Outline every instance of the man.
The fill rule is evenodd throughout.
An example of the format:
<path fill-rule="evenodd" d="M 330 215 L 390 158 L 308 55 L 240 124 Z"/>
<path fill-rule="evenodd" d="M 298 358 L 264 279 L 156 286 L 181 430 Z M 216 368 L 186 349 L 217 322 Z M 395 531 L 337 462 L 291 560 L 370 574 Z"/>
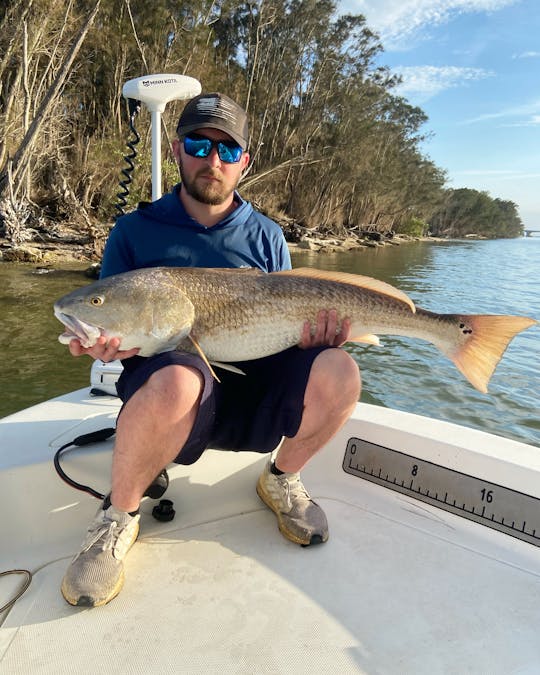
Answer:
<path fill-rule="evenodd" d="M 217 383 L 200 357 L 175 350 L 148 358 L 137 357 L 137 349 L 122 350 L 120 340 L 100 338 L 95 346 L 86 349 L 75 339 L 69 346 L 74 357 L 83 354 L 105 361 L 122 358 L 124 367 L 117 389 L 124 404 L 118 419 L 113 459 L 111 491 L 91 524 L 81 550 L 70 564 L 62 583 L 62 594 L 72 605 L 95 606 L 107 603 L 120 591 L 123 581 L 123 559 L 138 535 L 139 504 L 150 482 L 171 462 L 193 464 L 208 446 L 237 450 L 247 449 L 270 453 L 279 445 L 274 461 L 269 460 L 257 484 L 258 495 L 276 514 L 281 532 L 291 541 L 304 545 L 325 542 L 329 536 L 325 512 L 310 498 L 299 477 L 299 471 L 348 419 L 360 395 L 360 377 L 356 364 L 344 350 L 335 349 L 349 337 L 350 324 L 345 318 L 338 332 L 338 318 L 333 308 L 321 308 L 314 330 L 308 321 L 299 337 L 299 346 L 267 358 L 239 364 L 245 375 L 219 370 L 221 383 Z M 102 277 L 136 268 L 162 265 L 212 267 L 258 267 L 267 272 L 291 268 L 289 253 L 280 227 L 240 198 L 235 189 L 249 162 L 247 113 L 233 101 L 222 93 L 203 94 L 189 101 L 180 118 L 172 148 L 180 169 L 182 183 L 169 194 L 119 219 L 111 233 L 104 252 Z"/>

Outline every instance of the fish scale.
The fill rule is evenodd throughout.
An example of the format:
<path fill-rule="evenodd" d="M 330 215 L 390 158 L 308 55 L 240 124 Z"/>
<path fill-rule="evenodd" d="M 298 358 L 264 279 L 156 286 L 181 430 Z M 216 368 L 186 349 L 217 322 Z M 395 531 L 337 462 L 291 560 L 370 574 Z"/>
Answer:
<path fill-rule="evenodd" d="M 378 296 L 366 291 L 362 293 L 355 287 L 350 289 L 336 283 L 327 283 L 323 289 L 293 277 L 262 275 L 250 278 L 242 277 L 236 279 L 219 292 L 212 303 L 208 303 L 208 289 L 198 283 L 191 285 L 189 275 L 181 282 L 184 291 L 194 304 L 196 319 L 192 330 L 208 358 L 223 361 L 242 361 L 269 355 L 290 347 L 298 343 L 303 325 L 306 319 L 314 323 L 320 308 L 336 309 L 341 318 L 350 315 L 361 301 L 363 307 L 362 313 L 370 316 L 370 322 L 383 326 L 387 308 Z M 353 322 L 353 329 L 358 335 L 369 331 L 367 325 L 359 318 Z M 403 303 L 395 301 L 395 313 Z M 401 307 L 408 315 L 412 312 Z"/>

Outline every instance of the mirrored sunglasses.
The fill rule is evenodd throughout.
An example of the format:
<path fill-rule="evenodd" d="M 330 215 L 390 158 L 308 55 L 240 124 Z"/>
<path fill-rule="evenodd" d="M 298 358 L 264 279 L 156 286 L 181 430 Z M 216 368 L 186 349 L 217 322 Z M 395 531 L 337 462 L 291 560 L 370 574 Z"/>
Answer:
<path fill-rule="evenodd" d="M 200 158 L 205 158 L 209 156 L 214 146 L 217 150 L 219 158 L 222 162 L 229 163 L 239 163 L 243 151 L 241 146 L 234 141 L 223 140 L 217 141 L 208 138 L 197 134 L 189 134 L 183 137 L 183 146 L 186 153 L 190 156 Z"/>

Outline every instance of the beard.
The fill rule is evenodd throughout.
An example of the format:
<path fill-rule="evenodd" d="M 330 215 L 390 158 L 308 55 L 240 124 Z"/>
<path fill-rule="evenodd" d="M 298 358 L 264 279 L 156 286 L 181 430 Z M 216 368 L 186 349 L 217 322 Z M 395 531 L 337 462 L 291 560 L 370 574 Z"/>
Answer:
<path fill-rule="evenodd" d="M 224 182 L 222 176 L 212 169 L 208 168 L 203 169 L 198 172 L 191 178 L 187 176 L 181 165 L 179 166 L 182 184 L 190 196 L 202 203 L 209 205 L 219 205 L 225 202 L 235 190 L 236 184 L 231 186 Z M 211 177 L 215 180 L 209 181 L 197 181 L 201 177 Z"/>

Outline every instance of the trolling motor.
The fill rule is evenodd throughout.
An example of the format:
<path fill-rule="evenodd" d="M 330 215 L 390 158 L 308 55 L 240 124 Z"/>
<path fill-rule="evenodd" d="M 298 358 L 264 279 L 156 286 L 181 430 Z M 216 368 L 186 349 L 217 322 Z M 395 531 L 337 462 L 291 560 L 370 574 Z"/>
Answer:
<path fill-rule="evenodd" d="M 159 199 L 162 191 L 161 168 L 161 117 L 167 104 L 173 100 L 191 99 L 201 93 L 201 85 L 199 81 L 189 76 L 172 74 L 153 74 L 130 80 L 124 84 L 122 92 L 128 103 L 130 128 L 135 137 L 126 143 L 132 152 L 124 158 L 129 166 L 121 171 L 126 179 L 120 182 L 123 191 L 117 195 L 120 200 L 116 207 L 119 216 L 125 214 L 123 209 L 126 205 L 137 153 L 135 146 L 141 140 L 133 124 L 142 102 L 151 113 L 152 177 L 152 201 Z M 54 456 L 54 465 L 57 472 L 62 479 L 74 488 L 84 491 L 99 499 L 103 499 L 104 495 L 90 487 L 76 482 L 67 475 L 60 464 L 60 456 L 70 448 L 106 440 L 115 433 L 115 428 L 107 428 L 80 436 L 60 448 Z M 91 392 L 96 395 L 103 394 L 114 394 L 114 384 L 120 374 L 122 366 L 120 360 L 105 364 L 97 361 L 92 366 L 91 382 L 97 385 Z M 158 500 L 165 492 L 170 482 L 165 468 L 154 480 L 143 495 Z M 163 500 L 151 511 L 154 518 L 166 522 L 174 519 L 175 512 L 171 500 Z"/>
<path fill-rule="evenodd" d="M 130 117 L 130 128 L 136 137 L 127 143 L 132 153 L 124 157 L 129 167 L 122 172 L 127 179 L 121 182 L 124 191 L 117 196 L 121 199 L 116 208 L 122 216 L 124 212 L 122 207 L 126 205 L 126 198 L 129 193 L 128 187 L 134 167 L 133 161 L 137 154 L 134 146 L 139 142 L 139 137 L 134 125 L 134 119 L 143 103 L 151 113 L 152 178 L 152 202 L 161 197 L 161 118 L 167 104 L 173 100 L 191 99 L 201 92 L 201 85 L 199 81 L 189 76 L 173 74 L 153 74 L 129 80 L 124 85 L 122 91 L 123 96 L 127 99 Z"/>

